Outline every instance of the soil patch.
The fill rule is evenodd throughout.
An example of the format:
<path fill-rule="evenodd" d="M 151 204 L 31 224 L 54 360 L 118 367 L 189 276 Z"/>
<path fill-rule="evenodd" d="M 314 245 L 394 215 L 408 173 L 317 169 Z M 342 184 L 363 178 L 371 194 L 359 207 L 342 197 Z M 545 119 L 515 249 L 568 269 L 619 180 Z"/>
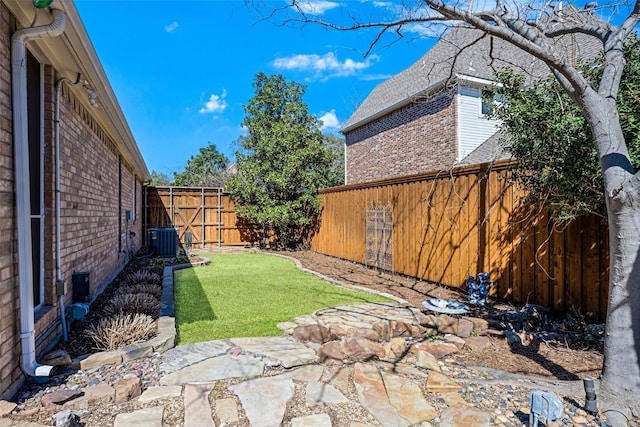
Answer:
<path fill-rule="evenodd" d="M 567 326 L 576 323 L 569 315 L 577 313 L 549 313 L 549 339 L 542 338 L 538 335 L 520 334 L 524 337 L 523 344 L 511 344 L 501 335 L 491 336 L 491 346 L 480 351 L 461 351 L 450 357 L 457 362 L 471 366 L 479 366 L 497 369 L 517 374 L 565 380 L 576 380 L 586 377 L 599 378 L 603 362 L 601 342 L 585 342 L 579 331 L 568 330 Z M 390 294 L 403 299 L 422 311 L 427 312 L 422 305 L 423 301 L 433 298 L 449 299 L 467 303 L 466 293 L 434 283 L 396 274 L 374 270 L 357 263 L 316 253 L 311 251 L 276 252 L 299 260 L 304 267 L 349 285 L 354 285 Z M 507 302 L 490 299 L 485 307 L 473 310 L 472 315 L 485 318 L 493 318 L 498 314 L 522 309 Z"/>

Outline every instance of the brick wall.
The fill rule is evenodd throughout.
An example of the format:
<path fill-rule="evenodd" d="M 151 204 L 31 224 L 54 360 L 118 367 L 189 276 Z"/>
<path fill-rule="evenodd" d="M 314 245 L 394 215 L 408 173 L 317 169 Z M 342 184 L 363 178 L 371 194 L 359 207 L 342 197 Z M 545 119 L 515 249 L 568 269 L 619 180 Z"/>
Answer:
<path fill-rule="evenodd" d="M 0 3 L 0 393 L 6 394 L 14 391 L 20 376 L 20 372 L 18 364 L 20 351 L 18 315 L 19 307 L 17 282 L 15 276 L 17 272 L 17 254 L 16 225 L 14 205 L 14 188 L 12 130 L 11 89 L 11 56 L 10 41 L 12 32 L 15 27 L 15 21 L 4 5 Z"/>
<path fill-rule="evenodd" d="M 90 273 L 91 294 L 94 298 L 128 261 L 128 250 L 134 252 L 140 248 L 142 240 L 142 190 L 141 179 L 121 155 L 116 143 L 94 118 L 94 111 L 80 103 L 74 92 L 83 97 L 82 87 L 71 88 L 64 83 L 60 100 L 61 184 L 61 278 L 67 282 L 68 291 L 64 298 L 66 307 L 72 303 L 72 275 L 74 271 Z M 16 27 L 15 19 L 0 2 L 0 399 L 11 398 L 23 380 L 20 368 L 21 359 L 17 237 L 15 212 L 11 95 L 11 35 Z M 44 66 L 44 187 L 45 227 L 43 239 L 44 249 L 44 305 L 35 312 L 36 346 L 39 354 L 55 343 L 61 334 L 60 313 L 55 290 L 56 271 L 55 202 L 54 94 L 56 79 L 60 77 L 50 66 Z M 135 220 L 127 222 L 125 215 L 126 210 L 135 210 Z"/>
<path fill-rule="evenodd" d="M 435 170 L 451 168 L 456 158 L 456 112 L 455 99 L 456 89 L 452 88 L 425 99 L 418 100 L 351 131 L 346 134 L 346 173 L 347 185 L 421 173 Z"/>

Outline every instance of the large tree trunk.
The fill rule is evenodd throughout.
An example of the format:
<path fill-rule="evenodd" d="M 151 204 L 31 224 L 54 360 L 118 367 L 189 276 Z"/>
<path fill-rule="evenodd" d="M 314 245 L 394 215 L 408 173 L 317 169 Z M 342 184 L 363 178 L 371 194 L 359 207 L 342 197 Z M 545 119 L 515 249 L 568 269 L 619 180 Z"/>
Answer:
<path fill-rule="evenodd" d="M 608 305 L 606 323 L 603 373 L 601 380 L 602 392 L 609 397 L 608 402 L 618 404 L 623 408 L 636 407 L 634 411 L 639 411 L 640 399 L 640 175 L 634 171 L 628 155 L 615 104 L 605 97 L 592 93 L 582 107 L 591 126 L 600 159 L 604 177 L 605 196 L 607 204 L 610 245 L 610 272 Z"/>

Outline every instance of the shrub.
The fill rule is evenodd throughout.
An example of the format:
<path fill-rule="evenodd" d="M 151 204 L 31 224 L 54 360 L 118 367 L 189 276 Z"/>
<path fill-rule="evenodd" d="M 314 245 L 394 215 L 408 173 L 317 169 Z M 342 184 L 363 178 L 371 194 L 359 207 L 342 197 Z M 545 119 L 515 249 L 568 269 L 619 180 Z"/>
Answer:
<path fill-rule="evenodd" d="M 116 293 L 116 295 L 139 294 L 143 293 L 151 295 L 158 299 L 160 299 L 162 295 L 162 286 L 157 284 L 153 284 L 140 282 L 141 283 L 121 284 Z"/>
<path fill-rule="evenodd" d="M 161 304 L 156 297 L 147 293 L 128 293 L 116 295 L 110 300 L 108 305 L 105 307 L 104 312 L 106 315 L 129 314 L 145 314 L 154 318 L 158 317 Z"/>
<path fill-rule="evenodd" d="M 161 276 L 157 273 L 151 270 L 147 269 L 143 269 L 135 271 L 129 274 L 125 277 L 125 283 L 143 283 L 152 284 L 156 283 L 161 282 Z"/>
<path fill-rule="evenodd" d="M 96 325 L 91 325 L 87 331 L 88 336 L 95 342 L 95 348 L 98 350 L 113 350 L 149 339 L 156 334 L 156 326 L 155 322 L 150 316 L 142 314 L 118 314 L 118 315 L 100 320 Z"/>

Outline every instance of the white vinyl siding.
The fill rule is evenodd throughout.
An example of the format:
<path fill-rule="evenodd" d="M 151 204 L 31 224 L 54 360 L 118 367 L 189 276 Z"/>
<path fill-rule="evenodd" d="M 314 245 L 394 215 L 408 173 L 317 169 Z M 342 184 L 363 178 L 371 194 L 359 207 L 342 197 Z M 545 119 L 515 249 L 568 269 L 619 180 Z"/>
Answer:
<path fill-rule="evenodd" d="M 457 136 L 458 140 L 457 161 L 461 160 L 496 132 L 500 121 L 487 119 L 482 113 L 482 102 L 481 93 L 482 89 L 479 87 L 459 86 L 457 97 Z"/>

